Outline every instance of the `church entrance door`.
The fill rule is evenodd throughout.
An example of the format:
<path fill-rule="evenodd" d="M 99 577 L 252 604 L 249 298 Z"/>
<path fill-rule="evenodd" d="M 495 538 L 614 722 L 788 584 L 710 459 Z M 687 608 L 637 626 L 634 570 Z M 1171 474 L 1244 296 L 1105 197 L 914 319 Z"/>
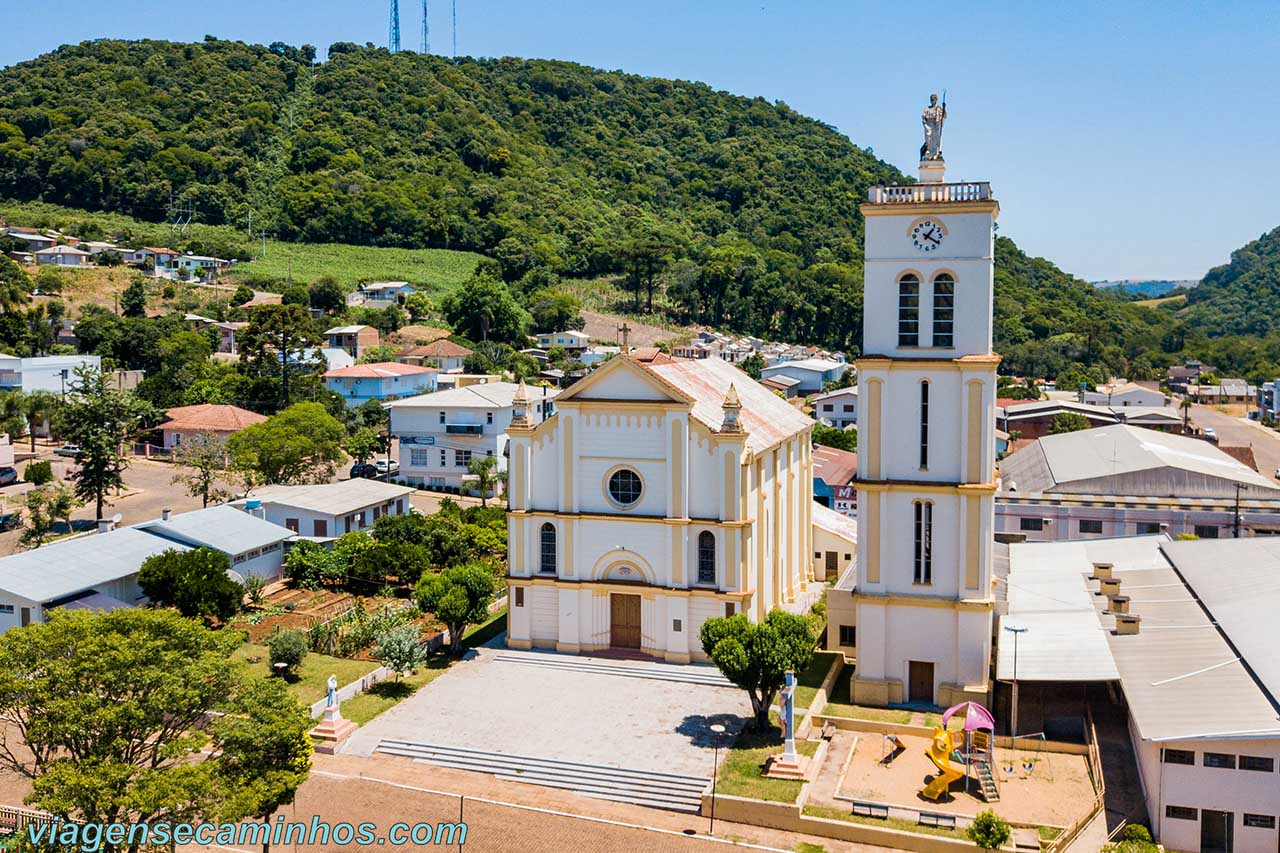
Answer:
<path fill-rule="evenodd" d="M 633 594 L 612 594 L 610 598 L 611 602 L 611 647 L 637 649 L 641 648 L 641 596 Z"/>

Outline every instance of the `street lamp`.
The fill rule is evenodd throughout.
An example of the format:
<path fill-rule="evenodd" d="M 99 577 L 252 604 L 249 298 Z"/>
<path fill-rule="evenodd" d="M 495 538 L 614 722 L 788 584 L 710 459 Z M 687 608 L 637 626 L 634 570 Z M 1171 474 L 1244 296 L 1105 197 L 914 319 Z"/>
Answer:
<path fill-rule="evenodd" d="M 721 735 L 725 733 L 726 727 L 719 723 L 708 726 L 713 735 L 713 769 L 709 834 L 714 836 L 714 822 L 717 778 L 718 774 L 718 749 Z"/>
<path fill-rule="evenodd" d="M 65 401 L 65 383 L 68 376 L 68 369 L 64 368 L 60 370 L 61 397 Z"/>
<path fill-rule="evenodd" d="M 1018 698 L 1017 668 L 1018 654 L 1018 640 L 1020 635 L 1028 630 L 1025 626 L 1013 625 L 1004 625 L 1004 630 L 1010 631 L 1014 638 L 1014 654 L 1012 688 L 1011 707 L 1011 736 L 1016 738 L 1017 734 Z"/>
<path fill-rule="evenodd" d="M 1240 534 L 1241 517 L 1240 510 L 1240 494 L 1242 490 L 1247 490 L 1247 484 L 1235 483 L 1235 500 L 1233 520 L 1233 538 L 1239 538 Z"/>

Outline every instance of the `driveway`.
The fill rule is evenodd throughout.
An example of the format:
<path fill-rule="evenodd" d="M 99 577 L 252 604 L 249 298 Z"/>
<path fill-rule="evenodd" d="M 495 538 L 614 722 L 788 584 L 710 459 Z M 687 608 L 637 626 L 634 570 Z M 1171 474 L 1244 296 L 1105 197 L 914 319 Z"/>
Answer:
<path fill-rule="evenodd" d="M 343 753 L 369 755 L 385 740 L 616 768 L 709 777 L 712 764 L 712 734 L 707 726 L 718 722 L 735 731 L 751 711 L 745 692 L 728 684 L 713 666 L 675 665 L 509 650 L 500 645 L 501 637 L 452 668 L 423 689 L 360 729 L 343 748 Z"/>

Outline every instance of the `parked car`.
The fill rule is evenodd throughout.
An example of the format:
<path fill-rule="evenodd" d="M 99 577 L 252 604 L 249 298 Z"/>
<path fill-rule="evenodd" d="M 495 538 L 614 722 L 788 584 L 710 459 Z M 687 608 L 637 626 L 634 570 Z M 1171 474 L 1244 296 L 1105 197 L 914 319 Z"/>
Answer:
<path fill-rule="evenodd" d="M 6 466 L 0 468 L 0 486 L 6 486 L 18 482 L 18 471 L 13 467 Z"/>
<path fill-rule="evenodd" d="M 77 444 L 65 444 L 54 451 L 56 455 L 72 458 L 76 457 L 81 451 L 81 447 Z"/>
<path fill-rule="evenodd" d="M 384 458 L 375 461 L 374 465 L 379 475 L 384 475 L 397 473 L 400 467 L 398 462 L 394 460 L 389 460 Z"/>
<path fill-rule="evenodd" d="M 1204 430 L 1204 436 L 1209 440 L 1216 443 L 1218 439 L 1215 428 L 1210 427 L 1206 427 Z"/>
<path fill-rule="evenodd" d="M 21 512 L 12 512 L 8 513 L 0 514 L 0 532 L 15 530 L 21 527 Z"/>
<path fill-rule="evenodd" d="M 350 470 L 350 476 L 352 479 L 359 478 L 373 478 L 377 477 L 379 473 L 376 467 L 368 463 L 355 463 Z"/>

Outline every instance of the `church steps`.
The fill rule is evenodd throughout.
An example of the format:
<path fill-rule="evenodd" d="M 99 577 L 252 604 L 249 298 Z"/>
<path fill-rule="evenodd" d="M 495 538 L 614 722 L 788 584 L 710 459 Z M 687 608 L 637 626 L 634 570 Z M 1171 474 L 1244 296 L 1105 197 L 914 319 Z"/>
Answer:
<path fill-rule="evenodd" d="M 515 781 L 572 791 L 599 798 L 673 810 L 696 812 L 700 806 L 702 792 L 708 784 L 708 779 L 657 772 L 579 763 L 401 741 L 381 741 L 376 752 L 413 758 L 418 762 L 488 774 L 507 781 Z"/>
<path fill-rule="evenodd" d="M 495 658 L 502 662 L 611 675 L 705 685 L 718 687 L 735 688 L 735 686 L 717 672 L 701 672 L 691 667 L 674 667 L 662 669 L 639 666 L 625 666 L 594 661 L 565 658 L 554 658 L 538 659 L 534 657 L 503 654 Z"/>

